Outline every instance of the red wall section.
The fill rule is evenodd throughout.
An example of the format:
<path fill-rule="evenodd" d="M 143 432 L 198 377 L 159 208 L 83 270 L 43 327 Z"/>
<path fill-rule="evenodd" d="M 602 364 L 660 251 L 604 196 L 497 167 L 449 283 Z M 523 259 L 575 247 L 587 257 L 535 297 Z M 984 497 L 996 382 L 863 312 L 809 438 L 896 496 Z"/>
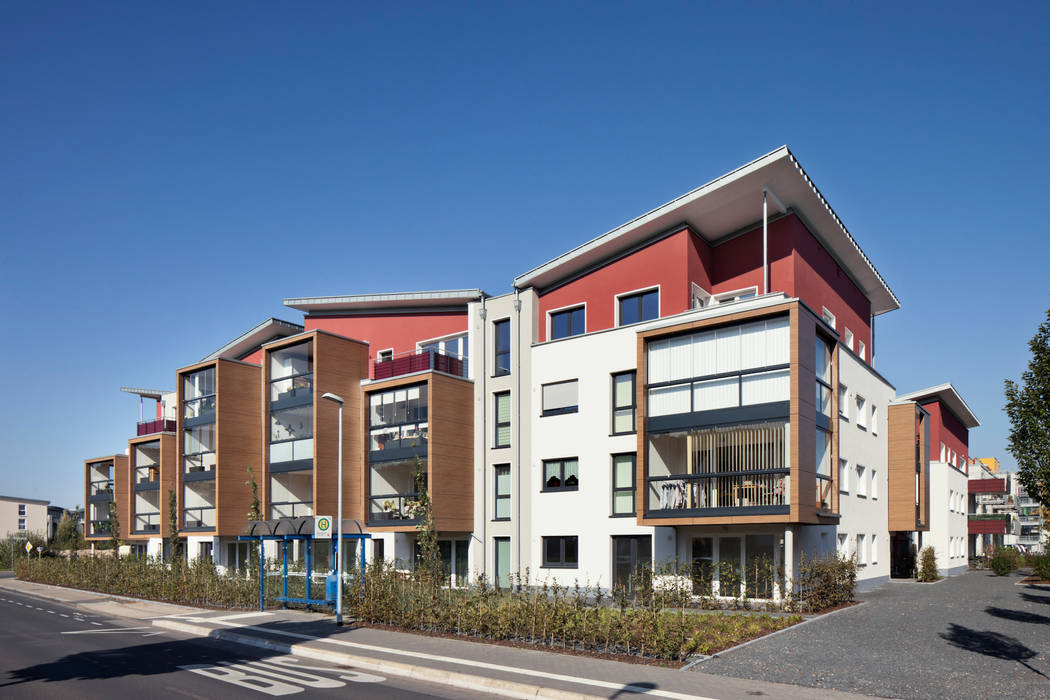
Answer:
<path fill-rule="evenodd" d="M 794 247 L 796 252 L 795 289 L 794 294 L 805 302 L 819 315 L 822 306 L 826 306 L 836 317 L 836 330 L 844 337 L 844 328 L 849 328 L 855 337 L 854 352 L 857 348 L 856 339 L 865 343 L 866 349 L 865 360 L 870 363 L 871 357 L 870 326 L 871 305 L 865 295 L 841 269 L 838 264 L 796 217 L 790 219 L 795 223 Z"/>
<path fill-rule="evenodd" d="M 940 461 L 940 446 L 941 442 L 957 453 L 962 459 L 964 463 L 963 470 L 968 469 L 965 465 L 968 460 L 968 431 L 951 411 L 937 399 L 924 403 L 919 403 L 931 416 L 930 444 L 930 461 Z"/>
<path fill-rule="evenodd" d="M 261 366 L 262 361 L 264 352 L 261 347 L 251 353 L 241 359 L 241 361 L 254 364 Z"/>
<path fill-rule="evenodd" d="M 615 325 L 615 295 L 656 285 L 660 285 L 660 315 L 665 316 L 683 312 L 691 306 L 690 278 L 686 270 L 702 266 L 696 248 L 690 241 L 694 234 L 684 229 L 625 257 L 614 261 L 584 276 L 541 296 L 539 300 L 537 337 L 539 342 L 546 341 L 547 313 L 551 310 L 586 302 L 586 331 L 591 332 L 611 328 Z"/>
<path fill-rule="evenodd" d="M 304 323 L 306 331 L 317 329 L 370 343 L 369 356 L 373 360 L 377 352 L 393 347 L 394 355 L 415 350 L 417 342 L 468 331 L 467 313 L 463 312 L 380 314 L 345 316 L 330 316 L 306 317 Z"/>
<path fill-rule="evenodd" d="M 756 286 L 759 295 L 763 292 L 762 257 L 762 233 L 760 227 L 754 230 L 736 237 L 714 248 L 712 259 L 713 293 L 718 294 Z M 793 235 L 791 218 L 777 220 L 769 226 L 768 245 L 768 255 L 770 266 L 770 292 L 782 291 L 794 296 L 794 266 L 792 255 Z"/>

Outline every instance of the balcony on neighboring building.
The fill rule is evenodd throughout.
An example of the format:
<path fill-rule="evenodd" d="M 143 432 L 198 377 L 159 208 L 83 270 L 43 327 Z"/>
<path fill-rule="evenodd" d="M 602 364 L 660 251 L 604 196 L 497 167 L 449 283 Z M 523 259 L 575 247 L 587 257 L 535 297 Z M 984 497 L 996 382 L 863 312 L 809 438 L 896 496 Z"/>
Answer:
<path fill-rule="evenodd" d="M 373 361 L 372 380 L 382 380 L 409 374 L 433 370 L 460 377 L 467 377 L 467 359 L 455 353 L 428 348 L 417 351 L 388 356 L 381 356 Z"/>
<path fill-rule="evenodd" d="M 1012 516 L 1008 514 L 968 514 L 968 534 L 1007 534 L 1012 532 L 1011 526 Z"/>
<path fill-rule="evenodd" d="M 174 433 L 177 429 L 177 421 L 173 418 L 157 418 L 151 420 L 141 421 L 137 423 L 137 430 L 136 434 L 140 437 L 157 433 Z"/>
<path fill-rule="evenodd" d="M 1006 494 L 1008 491 L 1007 484 L 1005 479 L 989 479 L 970 479 L 968 482 L 968 492 L 972 494 Z"/>

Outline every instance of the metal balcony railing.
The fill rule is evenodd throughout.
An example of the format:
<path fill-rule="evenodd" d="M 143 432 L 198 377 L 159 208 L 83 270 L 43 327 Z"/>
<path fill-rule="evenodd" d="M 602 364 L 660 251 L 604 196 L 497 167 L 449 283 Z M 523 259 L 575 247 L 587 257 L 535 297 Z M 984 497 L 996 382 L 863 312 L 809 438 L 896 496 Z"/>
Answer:
<path fill-rule="evenodd" d="M 690 511 L 703 511 L 706 515 L 711 511 L 720 510 L 777 507 L 787 507 L 790 503 L 790 469 L 777 469 L 702 475 L 684 474 L 648 478 L 650 513 L 688 515 Z"/>
<path fill-rule="evenodd" d="M 176 432 L 176 420 L 172 418 L 161 418 L 137 422 L 137 436 L 142 436 L 164 432 Z"/>
<path fill-rule="evenodd" d="M 395 525 L 415 523 L 418 519 L 416 508 L 419 497 L 418 493 L 410 493 L 408 494 L 398 494 L 378 495 L 370 498 L 369 518 L 369 523 Z"/>
<path fill-rule="evenodd" d="M 463 358 L 450 353 L 441 353 L 434 350 L 428 350 L 399 354 L 386 359 L 378 359 L 373 361 L 372 379 L 379 380 L 429 370 L 438 371 L 462 377 L 466 376 L 466 364 Z"/>

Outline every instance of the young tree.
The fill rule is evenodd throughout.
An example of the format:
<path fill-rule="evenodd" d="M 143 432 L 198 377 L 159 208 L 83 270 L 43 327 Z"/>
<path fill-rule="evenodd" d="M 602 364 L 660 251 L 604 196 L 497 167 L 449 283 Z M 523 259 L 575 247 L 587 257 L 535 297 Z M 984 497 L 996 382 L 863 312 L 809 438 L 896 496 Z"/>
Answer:
<path fill-rule="evenodd" d="M 1050 308 L 1046 319 L 1029 342 L 1032 357 L 1019 385 L 1010 380 L 1005 380 L 1006 411 L 1011 424 L 1008 440 L 1008 450 L 1018 463 L 1018 479 L 1030 497 L 1038 501 L 1045 508 L 1050 508 Z"/>
<path fill-rule="evenodd" d="M 119 515 L 115 500 L 109 501 L 108 520 L 107 524 L 110 536 L 110 542 L 115 556 L 118 556 L 118 552 L 120 544 L 120 528 Z"/>
<path fill-rule="evenodd" d="M 258 491 L 258 485 L 251 466 L 250 465 L 245 468 L 249 477 L 244 484 L 250 489 L 251 499 L 248 514 L 249 521 L 255 522 L 263 520 L 262 516 Z M 256 571 L 258 567 L 259 557 L 261 554 L 261 541 L 253 544 L 249 547 L 249 563 L 250 571 Z"/>
<path fill-rule="evenodd" d="M 168 496 L 169 539 L 170 560 L 174 566 L 177 562 L 181 562 L 181 541 L 178 536 L 179 528 L 178 506 L 177 495 L 175 489 L 168 489 Z"/>
<path fill-rule="evenodd" d="M 433 518 L 432 505 L 429 495 L 426 472 L 418 455 L 415 459 L 414 479 L 417 496 L 412 512 L 417 519 L 417 545 L 418 549 L 417 572 L 423 581 L 433 586 L 442 580 L 443 570 L 436 529 Z"/>
<path fill-rule="evenodd" d="M 70 511 L 65 511 L 57 527 L 53 543 L 54 547 L 68 550 L 71 558 L 79 547 L 79 538 L 78 523 L 76 518 L 72 516 Z"/>

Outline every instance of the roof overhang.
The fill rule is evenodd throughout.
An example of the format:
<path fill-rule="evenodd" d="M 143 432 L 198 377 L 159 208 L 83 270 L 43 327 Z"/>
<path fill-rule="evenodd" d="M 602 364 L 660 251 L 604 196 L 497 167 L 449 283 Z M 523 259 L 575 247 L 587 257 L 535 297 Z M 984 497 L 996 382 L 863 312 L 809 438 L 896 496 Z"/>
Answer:
<path fill-rule="evenodd" d="M 949 383 L 940 385 L 898 396 L 897 401 L 912 401 L 918 403 L 928 400 L 938 399 L 945 404 L 968 430 L 980 426 L 980 422 L 954 387 Z"/>
<path fill-rule="evenodd" d="M 304 326 L 274 318 L 270 318 L 241 335 L 202 359 L 201 362 L 222 358 L 229 359 L 239 359 L 250 353 L 265 343 L 280 338 L 300 333 L 304 330 Z"/>
<path fill-rule="evenodd" d="M 162 399 L 165 394 L 173 393 L 174 390 L 166 390 L 126 387 L 122 387 L 119 389 L 123 392 L 140 396 L 142 398 L 153 399 L 159 401 Z"/>
<path fill-rule="evenodd" d="M 851 277 L 871 302 L 873 315 L 878 315 L 900 308 L 900 302 L 787 147 L 784 146 L 712 181 L 515 278 L 515 288 L 536 287 L 542 289 L 550 287 L 658 236 L 686 225 L 712 245 L 737 233 L 745 232 L 761 224 L 763 191 L 768 190 L 773 196 L 769 198 L 773 213 L 791 211 L 799 216 L 821 243 Z"/>
<path fill-rule="evenodd" d="M 419 309 L 424 310 L 436 307 L 464 306 L 469 303 L 478 301 L 486 296 L 481 289 L 461 289 L 459 290 L 444 290 L 353 295 L 295 298 L 284 299 L 284 305 L 307 313 L 332 313 L 349 312 L 403 310 Z"/>

